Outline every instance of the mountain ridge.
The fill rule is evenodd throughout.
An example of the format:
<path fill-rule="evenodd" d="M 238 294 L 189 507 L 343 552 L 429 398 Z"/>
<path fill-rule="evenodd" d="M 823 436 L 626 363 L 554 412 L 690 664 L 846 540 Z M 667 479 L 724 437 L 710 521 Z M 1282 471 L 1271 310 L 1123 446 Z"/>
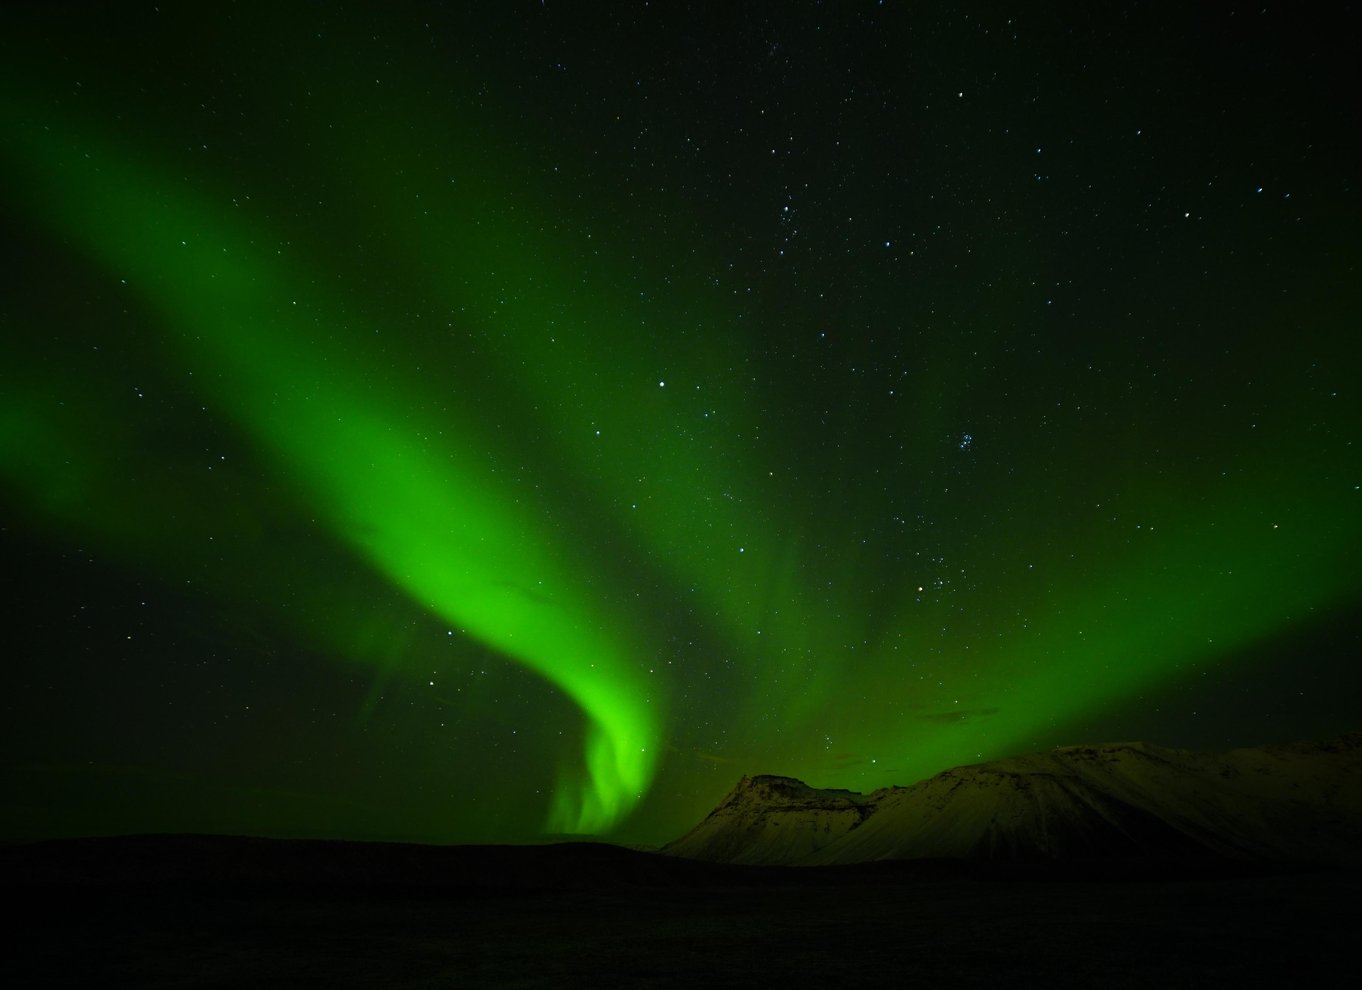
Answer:
<path fill-rule="evenodd" d="M 1295 742 L 1209 753 L 1163 747 L 1140 741 L 1069 746 L 953 768 L 907 787 L 892 786 L 864 794 L 846 790 L 814 788 L 794 777 L 747 774 L 696 827 L 661 850 L 669 855 L 719 862 L 773 865 L 825 865 L 895 859 L 1068 860 L 1175 857 L 1259 861 L 1362 864 L 1362 731 L 1319 742 Z"/>

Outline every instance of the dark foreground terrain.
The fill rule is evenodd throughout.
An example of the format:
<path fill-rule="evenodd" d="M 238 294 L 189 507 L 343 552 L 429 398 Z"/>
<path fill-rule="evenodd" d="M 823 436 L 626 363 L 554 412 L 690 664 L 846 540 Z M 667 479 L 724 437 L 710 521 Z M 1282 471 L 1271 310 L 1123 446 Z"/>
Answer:
<path fill-rule="evenodd" d="M 1039 867 L 980 868 L 938 861 L 798 869 L 720 866 L 589 844 L 528 847 L 439 847 L 192 837 L 144 837 L 56 842 L 0 849 L 6 897 L 16 914 L 4 983 L 18 987 L 599 987 L 1012 986 L 1195 987 L 1348 985 L 1361 969 L 1355 944 L 1362 877 L 1357 871 L 1290 871 L 1165 863 L 1090 864 L 1056 873 Z"/>

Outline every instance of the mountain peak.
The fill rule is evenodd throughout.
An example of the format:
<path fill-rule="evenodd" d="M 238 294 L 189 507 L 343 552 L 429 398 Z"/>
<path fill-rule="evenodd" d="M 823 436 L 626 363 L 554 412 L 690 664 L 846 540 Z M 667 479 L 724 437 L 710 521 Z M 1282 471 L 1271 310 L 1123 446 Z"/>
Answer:
<path fill-rule="evenodd" d="M 843 802 L 860 803 L 866 800 L 865 796 L 857 792 L 841 789 L 817 789 L 796 778 L 777 775 L 744 775 L 730 793 L 729 798 L 749 800 L 754 798 L 779 802 L 819 803 L 838 804 Z"/>

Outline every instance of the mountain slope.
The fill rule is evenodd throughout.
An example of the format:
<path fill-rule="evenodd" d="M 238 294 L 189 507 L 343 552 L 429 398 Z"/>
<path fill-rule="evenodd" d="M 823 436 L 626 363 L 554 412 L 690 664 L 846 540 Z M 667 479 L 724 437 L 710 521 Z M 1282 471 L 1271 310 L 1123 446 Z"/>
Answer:
<path fill-rule="evenodd" d="M 688 858 L 751 864 L 834 864 L 890 859 L 1065 860 L 1147 857 L 1362 864 L 1362 736 L 1362 732 L 1324 743 L 1248 748 L 1210 755 L 1137 743 L 1070 747 L 949 770 L 910 787 L 885 788 L 869 795 L 815 789 L 789 777 L 745 777 L 706 819 L 663 851 Z"/>

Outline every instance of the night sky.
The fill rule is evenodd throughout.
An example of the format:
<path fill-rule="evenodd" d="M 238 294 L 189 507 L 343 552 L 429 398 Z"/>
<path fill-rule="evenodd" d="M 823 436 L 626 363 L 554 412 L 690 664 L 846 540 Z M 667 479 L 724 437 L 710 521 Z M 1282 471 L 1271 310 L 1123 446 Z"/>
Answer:
<path fill-rule="evenodd" d="M 0 838 L 167 830 L 456 841 L 519 841 L 575 832 L 654 844 L 682 833 L 746 773 L 778 773 L 857 791 L 913 782 L 951 766 L 1062 744 L 1133 739 L 1214 750 L 1362 728 L 1362 231 L 1356 10 L 1204 5 L 688 4 L 494 4 L 32 4 L 0 13 L 0 225 L 0 549 L 8 581 L 0 678 Z"/>

